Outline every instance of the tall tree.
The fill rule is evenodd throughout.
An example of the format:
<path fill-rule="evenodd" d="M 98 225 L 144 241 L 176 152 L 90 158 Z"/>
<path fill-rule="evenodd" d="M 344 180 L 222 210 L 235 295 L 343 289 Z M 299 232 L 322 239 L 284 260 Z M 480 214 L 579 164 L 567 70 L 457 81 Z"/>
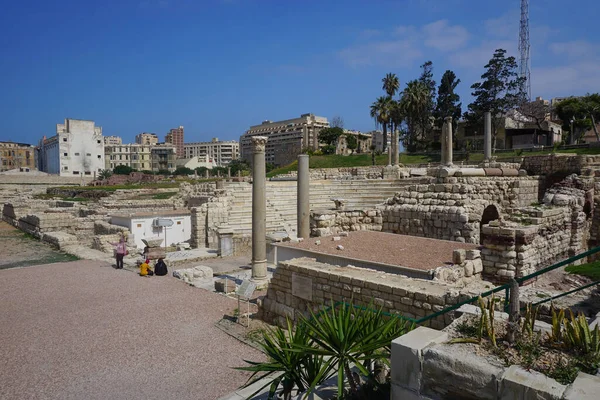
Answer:
<path fill-rule="evenodd" d="M 446 70 L 441 79 L 438 91 L 437 102 L 435 112 L 434 114 L 437 126 L 441 128 L 444 122 L 444 117 L 451 116 L 453 119 L 453 133 L 455 134 L 458 121 L 462 114 L 462 103 L 460 103 L 460 96 L 455 91 L 457 86 L 461 81 L 456 76 L 454 72 L 450 70 Z"/>
<path fill-rule="evenodd" d="M 383 130 L 383 151 L 385 151 L 387 146 L 387 141 L 388 137 L 387 132 L 387 128 L 390 121 L 393 102 L 392 98 L 388 96 L 381 96 L 370 106 L 370 116 L 375 119 L 376 126 L 382 126 Z"/>
<path fill-rule="evenodd" d="M 334 116 L 330 125 L 330 126 L 334 128 L 344 128 L 344 121 L 342 117 L 340 116 Z"/>
<path fill-rule="evenodd" d="M 428 109 L 430 96 L 429 88 L 422 82 L 418 80 L 411 80 L 406 86 L 401 95 L 400 106 L 407 128 L 406 134 L 403 139 L 406 148 L 410 151 L 415 151 L 420 141 L 423 141 L 426 133 L 430 126 L 429 113 Z"/>
<path fill-rule="evenodd" d="M 496 145 L 498 130 L 507 112 L 514 109 L 525 100 L 525 96 L 521 89 L 525 78 L 518 76 L 518 65 L 514 57 L 506 57 L 506 50 L 502 49 L 496 49 L 493 56 L 485 66 L 486 71 L 481 77 L 482 81 L 474 84 L 471 87 L 474 100 L 468 107 L 468 112 L 464 115 L 469 124 L 482 124 L 484 113 L 488 111 L 491 112 L 492 126 L 492 146 L 495 150 Z"/>
<path fill-rule="evenodd" d="M 382 89 L 386 92 L 389 97 L 393 98 L 393 97 L 399 89 L 400 87 L 400 83 L 398 78 L 395 74 L 391 73 L 387 73 L 385 77 L 382 80 Z"/>
<path fill-rule="evenodd" d="M 563 130 L 574 131 L 570 133 L 576 141 L 582 134 L 589 129 L 593 129 L 598 139 L 599 136 L 596 124 L 600 122 L 600 93 L 586 95 L 582 97 L 572 97 L 564 100 L 558 103 L 555 110 L 557 115 L 563 122 Z"/>

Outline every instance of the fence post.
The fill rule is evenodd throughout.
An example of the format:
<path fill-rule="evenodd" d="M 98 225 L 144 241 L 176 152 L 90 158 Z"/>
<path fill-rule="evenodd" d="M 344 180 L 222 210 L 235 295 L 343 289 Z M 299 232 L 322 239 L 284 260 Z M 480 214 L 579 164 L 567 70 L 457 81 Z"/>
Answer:
<path fill-rule="evenodd" d="M 515 279 L 512 279 L 510 283 L 510 289 L 509 312 L 509 320 L 507 332 L 507 339 L 510 344 L 514 343 L 516 338 L 516 334 L 518 331 L 518 325 L 520 317 L 519 285 Z"/>

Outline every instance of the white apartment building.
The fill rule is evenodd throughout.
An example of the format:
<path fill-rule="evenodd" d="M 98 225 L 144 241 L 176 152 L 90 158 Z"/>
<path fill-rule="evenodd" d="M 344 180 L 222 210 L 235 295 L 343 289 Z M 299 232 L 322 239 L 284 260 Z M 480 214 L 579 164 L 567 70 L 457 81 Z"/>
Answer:
<path fill-rule="evenodd" d="M 56 124 L 56 135 L 48 139 L 44 137 L 39 144 L 39 150 L 38 167 L 41 171 L 62 176 L 85 175 L 94 175 L 105 168 L 104 151 L 104 142 L 101 127 L 96 127 L 94 121 L 71 119 L 65 119 L 64 124 Z"/>
<path fill-rule="evenodd" d="M 308 113 L 302 115 L 298 118 L 274 122 L 268 120 L 259 125 L 252 126 L 240 138 L 240 143 L 241 157 L 245 160 L 251 163 L 252 157 L 252 149 L 251 136 L 265 136 L 269 138 L 266 145 L 266 162 L 274 164 L 278 166 L 286 165 L 294 161 L 304 148 L 309 148 L 315 150 L 319 148 L 318 134 L 321 129 L 329 127 L 329 123 L 326 117 L 321 117 Z"/>
<path fill-rule="evenodd" d="M 104 136 L 104 142 L 105 146 L 108 145 L 121 145 L 122 143 L 122 138 L 118 136 Z"/>
<path fill-rule="evenodd" d="M 176 167 L 175 158 L 175 146 L 169 145 L 153 145 L 131 144 L 121 144 L 123 145 L 105 146 L 105 168 L 112 170 L 119 165 L 124 165 L 136 170 L 141 171 L 147 170 L 156 172 L 159 170 L 165 170 L 174 171 Z"/>
<path fill-rule="evenodd" d="M 239 158 L 239 143 L 236 141 L 221 141 L 217 138 L 212 138 L 211 142 L 184 143 L 184 159 L 191 159 L 195 157 L 199 157 L 208 156 L 209 163 L 213 163 L 217 166 L 227 166 L 231 161 Z"/>
<path fill-rule="evenodd" d="M 135 136 L 135 143 L 137 144 L 150 145 L 154 145 L 158 144 L 158 137 L 156 134 L 143 132 Z"/>

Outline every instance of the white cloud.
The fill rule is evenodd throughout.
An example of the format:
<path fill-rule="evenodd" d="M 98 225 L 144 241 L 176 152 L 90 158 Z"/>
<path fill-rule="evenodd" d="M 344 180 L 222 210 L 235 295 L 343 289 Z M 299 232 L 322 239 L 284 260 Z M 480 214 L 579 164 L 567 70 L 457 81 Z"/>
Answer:
<path fill-rule="evenodd" d="M 489 19 L 484 22 L 485 30 L 488 36 L 495 38 L 505 39 L 512 38 L 516 41 L 519 36 L 520 14 L 514 10 L 513 12 L 509 12 L 496 18 Z"/>
<path fill-rule="evenodd" d="M 450 26 L 447 20 L 441 20 L 425 25 L 421 30 L 425 37 L 424 45 L 442 51 L 453 51 L 463 47 L 467 42 L 469 38 L 469 32 L 462 26 L 458 25 Z"/>
<path fill-rule="evenodd" d="M 598 58 L 600 55 L 600 46 L 586 41 L 578 40 L 565 42 L 557 42 L 549 44 L 549 49 L 556 55 L 561 57 L 581 59 L 590 58 Z"/>
<path fill-rule="evenodd" d="M 476 46 L 462 50 L 462 51 L 453 53 L 449 58 L 450 64 L 467 69 L 482 69 L 492 57 L 496 49 L 503 49 L 507 50 L 507 56 L 513 56 L 517 57 L 516 50 L 517 44 L 510 41 L 504 40 L 490 40 L 482 42 Z"/>
<path fill-rule="evenodd" d="M 584 61 L 562 66 L 555 66 L 535 68 L 532 71 L 532 93 L 535 95 L 541 95 L 548 97 L 574 95 L 580 95 L 593 92 L 597 92 L 600 85 L 600 68 L 598 68 L 599 59 L 594 60 Z"/>
<path fill-rule="evenodd" d="M 351 67 L 372 66 L 404 67 L 409 66 L 416 60 L 422 58 L 422 52 L 415 47 L 412 40 L 404 40 L 395 40 L 381 41 L 352 46 L 343 50 L 338 53 L 342 60 Z"/>

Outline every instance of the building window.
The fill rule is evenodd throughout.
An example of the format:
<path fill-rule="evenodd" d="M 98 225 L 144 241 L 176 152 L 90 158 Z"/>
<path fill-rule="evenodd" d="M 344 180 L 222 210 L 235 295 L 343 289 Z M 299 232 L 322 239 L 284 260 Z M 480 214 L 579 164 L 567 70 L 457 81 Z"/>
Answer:
<path fill-rule="evenodd" d="M 63 153 L 63 156 L 67 157 L 68 155 L 68 153 Z"/>
<path fill-rule="evenodd" d="M 100 144 L 101 144 L 101 140 L 97 140 L 97 143 Z"/>
<path fill-rule="evenodd" d="M 73 154 L 76 156 L 79 156 L 81 154 L 77 152 Z"/>
<path fill-rule="evenodd" d="M 177 221 L 177 225 L 181 225 L 181 221 Z"/>
<path fill-rule="evenodd" d="M 79 175 L 79 171 L 73 171 L 73 175 Z"/>
<path fill-rule="evenodd" d="M 65 138 L 67 137 L 63 138 L 63 142 L 67 142 L 67 138 Z"/>
<path fill-rule="evenodd" d="M 86 156 L 91 156 L 91 153 L 86 153 Z"/>
<path fill-rule="evenodd" d="M 101 159 L 101 155 L 98 155 L 97 158 L 100 159 Z"/>
<path fill-rule="evenodd" d="M 91 172 L 90 171 L 86 171 L 85 174 L 86 175 L 91 175 Z"/>

